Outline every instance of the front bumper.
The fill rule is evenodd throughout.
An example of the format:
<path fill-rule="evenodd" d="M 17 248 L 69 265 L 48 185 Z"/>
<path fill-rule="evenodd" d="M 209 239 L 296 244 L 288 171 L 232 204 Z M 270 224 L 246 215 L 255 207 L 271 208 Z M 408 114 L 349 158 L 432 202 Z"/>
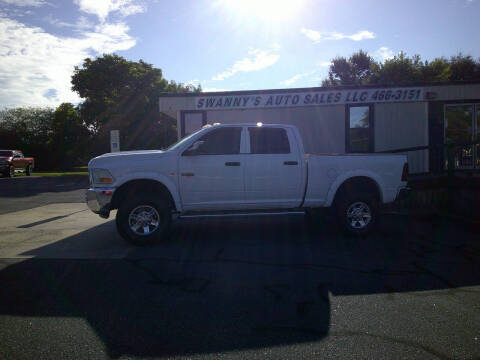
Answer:
<path fill-rule="evenodd" d="M 108 218 L 110 212 L 110 208 L 111 200 L 113 196 L 115 189 L 113 188 L 91 188 L 86 191 L 85 195 L 86 197 L 86 202 L 91 211 L 95 213 L 100 215 L 101 217 Z"/>

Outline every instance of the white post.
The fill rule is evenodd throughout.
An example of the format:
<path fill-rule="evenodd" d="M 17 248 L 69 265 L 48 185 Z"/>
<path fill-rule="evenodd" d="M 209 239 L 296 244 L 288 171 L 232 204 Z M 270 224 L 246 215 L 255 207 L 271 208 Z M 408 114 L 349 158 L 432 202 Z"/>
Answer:
<path fill-rule="evenodd" d="M 118 152 L 120 151 L 120 147 L 119 130 L 111 130 L 110 133 L 110 138 L 111 152 Z"/>

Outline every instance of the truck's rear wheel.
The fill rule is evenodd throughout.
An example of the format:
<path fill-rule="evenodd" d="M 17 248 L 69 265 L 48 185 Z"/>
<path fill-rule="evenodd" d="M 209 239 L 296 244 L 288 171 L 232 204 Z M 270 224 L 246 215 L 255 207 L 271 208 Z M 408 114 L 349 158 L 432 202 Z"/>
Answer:
<path fill-rule="evenodd" d="M 375 226 L 378 220 L 377 201 L 372 197 L 367 195 L 357 194 L 359 195 L 346 196 L 338 200 L 336 208 L 338 217 L 344 230 L 348 233 L 354 235 L 359 236 L 368 234 Z"/>
<path fill-rule="evenodd" d="M 140 246 L 153 244 L 157 241 L 165 238 L 168 232 L 171 222 L 171 214 L 169 209 L 168 202 L 162 199 L 150 198 L 146 196 L 140 196 L 124 201 L 121 205 L 117 212 L 116 219 L 117 228 L 122 237 L 129 242 L 135 245 Z"/>

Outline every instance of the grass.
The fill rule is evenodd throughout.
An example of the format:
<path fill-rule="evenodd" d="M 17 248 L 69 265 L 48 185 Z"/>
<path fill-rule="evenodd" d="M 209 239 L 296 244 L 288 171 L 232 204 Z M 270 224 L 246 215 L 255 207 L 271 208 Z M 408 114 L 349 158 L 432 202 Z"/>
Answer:
<path fill-rule="evenodd" d="M 83 166 L 81 167 L 77 167 L 70 170 L 64 171 L 58 170 L 60 171 L 33 171 L 31 175 L 34 176 L 64 176 L 81 175 L 88 176 L 88 168 L 87 166 Z"/>
<path fill-rule="evenodd" d="M 32 172 L 31 176 L 64 176 L 81 175 L 88 176 L 88 172 L 86 171 L 59 171 L 61 172 L 55 171 L 51 171 L 53 172 L 47 171 L 49 172 Z"/>

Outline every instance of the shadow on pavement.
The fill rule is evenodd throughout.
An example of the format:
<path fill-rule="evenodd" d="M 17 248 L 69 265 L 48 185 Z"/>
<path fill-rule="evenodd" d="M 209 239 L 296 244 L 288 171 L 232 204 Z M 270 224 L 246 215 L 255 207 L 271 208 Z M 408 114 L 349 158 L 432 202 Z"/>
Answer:
<path fill-rule="evenodd" d="M 39 257 L 11 265 L 0 272 L 0 287 L 6 296 L 0 296 L 0 315 L 47 317 L 77 317 L 86 319 L 102 341 L 110 358 L 124 355 L 152 357 L 216 353 L 314 341 L 327 336 L 330 325 L 330 296 L 452 289 L 479 284 L 479 245 L 475 235 L 450 223 L 429 224 L 410 221 L 405 218 L 389 217 L 375 235 L 364 239 L 346 238 L 330 228 L 309 229 L 301 219 L 267 218 L 261 220 L 245 219 L 230 221 L 194 221 L 175 226 L 170 240 L 149 248 L 131 248 L 114 236 L 114 222 L 107 223 L 25 254 Z M 48 259 L 40 257 L 59 255 L 66 249 L 81 249 L 81 243 L 87 240 L 87 245 L 112 243 L 112 236 L 118 242 L 118 246 L 129 253 L 125 259 Z"/>

